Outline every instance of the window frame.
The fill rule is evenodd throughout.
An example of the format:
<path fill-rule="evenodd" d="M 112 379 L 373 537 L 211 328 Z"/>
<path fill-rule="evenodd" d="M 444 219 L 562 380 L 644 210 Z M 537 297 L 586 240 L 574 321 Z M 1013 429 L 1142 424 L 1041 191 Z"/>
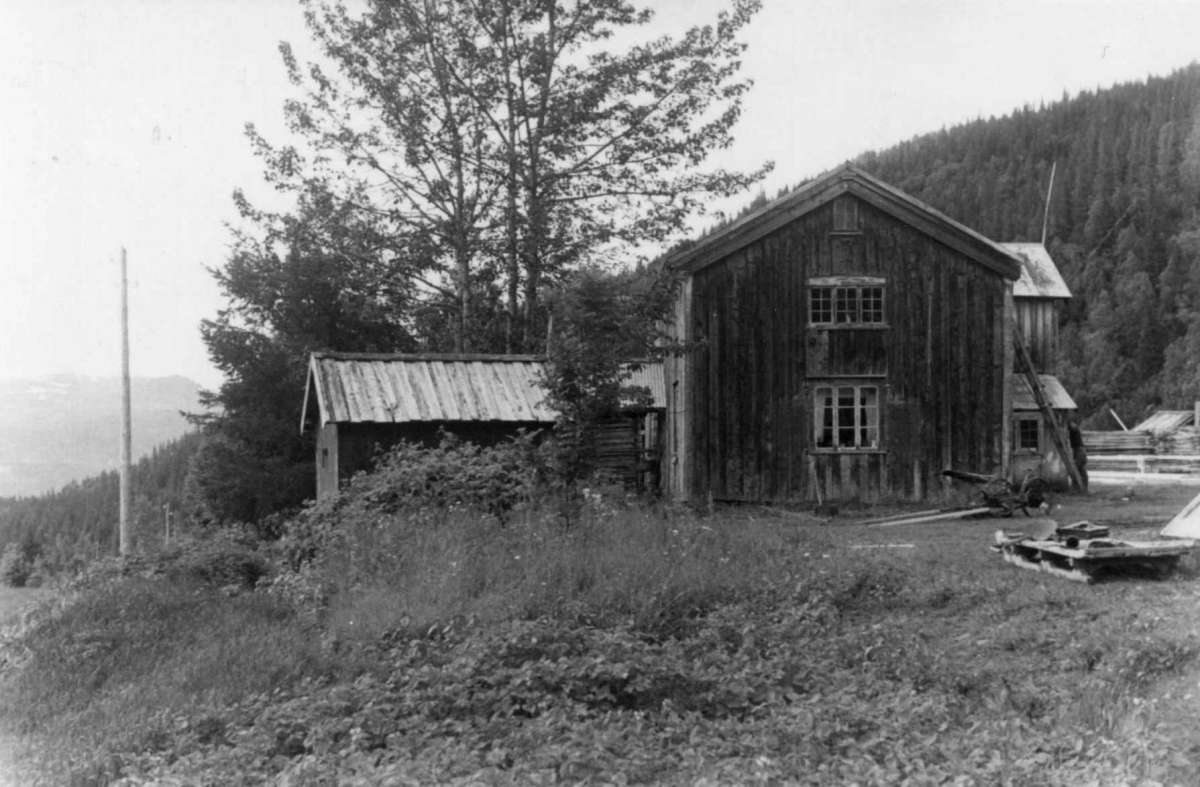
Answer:
<path fill-rule="evenodd" d="M 866 330 L 887 328 L 887 283 L 885 278 L 860 276 L 852 277 L 839 276 L 835 277 L 816 277 L 808 279 L 808 326 L 812 328 Z"/>
<path fill-rule="evenodd" d="M 1042 434 L 1042 423 L 1040 415 L 1031 415 L 1021 414 L 1014 417 L 1013 451 L 1018 453 L 1041 454 L 1043 445 Z M 1032 424 L 1036 439 L 1036 446 L 1022 445 L 1022 426 Z"/>
<path fill-rule="evenodd" d="M 884 453 L 884 404 L 886 385 L 882 380 L 839 380 L 822 381 L 812 385 L 809 400 L 812 405 L 811 435 L 813 452 L 832 454 Z M 866 391 L 874 392 L 870 402 L 863 396 Z M 843 415 L 850 414 L 851 423 L 843 423 Z M 853 391 L 847 405 L 845 398 L 847 391 Z"/>

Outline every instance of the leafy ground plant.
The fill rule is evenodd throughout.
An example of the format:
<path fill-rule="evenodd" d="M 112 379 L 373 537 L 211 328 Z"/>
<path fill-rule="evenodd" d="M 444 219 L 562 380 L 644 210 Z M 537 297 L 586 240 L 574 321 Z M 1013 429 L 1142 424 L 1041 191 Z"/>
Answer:
<path fill-rule="evenodd" d="M 958 522 L 882 530 L 737 509 L 706 517 L 600 499 L 570 529 L 532 510 L 509 522 L 463 510 L 430 523 L 399 516 L 339 520 L 345 530 L 305 567 L 293 601 L 268 593 L 157 596 L 145 587 L 130 616 L 115 593 L 97 594 L 40 636 L 74 649 L 68 671 L 36 658 L 4 683 L 6 719 L 48 751 L 71 752 L 74 772 L 122 776 L 128 783 L 605 783 L 994 784 L 1185 784 L 1200 767 L 1189 722 L 1200 709 L 1193 568 L 1165 582 L 1119 581 L 1087 587 L 1014 569 L 985 549 L 993 530 L 1012 521 Z M 1146 518 L 1155 502 L 1080 501 L 1114 520 Z M 126 671 L 89 631 L 116 632 L 142 674 Z M 136 712 L 147 714 L 127 736 L 104 714 Z M 213 654 L 196 638 L 229 638 L 235 651 Z M 1191 493 L 1162 493 L 1163 519 Z M 245 672 L 213 668 L 246 653 Z M 1055 513 L 1065 521 L 1077 520 L 1079 507 Z"/>

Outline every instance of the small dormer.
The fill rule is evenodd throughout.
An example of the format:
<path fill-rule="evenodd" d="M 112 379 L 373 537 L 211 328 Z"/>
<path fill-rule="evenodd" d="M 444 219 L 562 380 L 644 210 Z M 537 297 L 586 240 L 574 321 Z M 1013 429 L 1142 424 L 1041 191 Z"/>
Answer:
<path fill-rule="evenodd" d="M 1013 295 L 1016 315 L 1016 326 L 1023 338 L 1037 372 L 1043 374 L 1053 374 L 1057 372 L 1059 314 L 1062 307 L 1072 296 L 1048 251 L 1041 243 L 1001 243 L 1002 247 L 1021 260 L 1020 278 L 1013 284 Z"/>

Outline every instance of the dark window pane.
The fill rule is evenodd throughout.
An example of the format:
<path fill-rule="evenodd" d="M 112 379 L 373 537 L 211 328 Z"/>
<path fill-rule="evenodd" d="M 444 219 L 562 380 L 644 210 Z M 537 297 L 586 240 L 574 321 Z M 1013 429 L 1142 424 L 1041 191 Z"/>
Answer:
<path fill-rule="evenodd" d="M 859 321 L 858 306 L 858 288 L 852 287 L 837 287 L 836 291 L 836 302 L 835 323 L 851 323 Z"/>
<path fill-rule="evenodd" d="M 862 322 L 867 323 L 880 323 L 884 321 L 883 314 L 883 287 L 865 287 L 861 289 Z"/>
<path fill-rule="evenodd" d="M 815 287 L 810 290 L 810 323 L 832 323 L 832 310 L 833 288 L 827 287 Z"/>

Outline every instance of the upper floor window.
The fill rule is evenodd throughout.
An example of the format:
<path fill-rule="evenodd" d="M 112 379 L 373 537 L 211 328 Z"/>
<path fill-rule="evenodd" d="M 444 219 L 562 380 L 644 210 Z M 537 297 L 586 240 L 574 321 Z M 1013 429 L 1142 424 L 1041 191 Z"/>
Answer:
<path fill-rule="evenodd" d="M 885 322 L 885 312 L 884 305 L 885 287 L 883 279 L 861 277 L 849 278 L 830 277 L 809 280 L 809 322 L 813 325 L 879 325 Z"/>

